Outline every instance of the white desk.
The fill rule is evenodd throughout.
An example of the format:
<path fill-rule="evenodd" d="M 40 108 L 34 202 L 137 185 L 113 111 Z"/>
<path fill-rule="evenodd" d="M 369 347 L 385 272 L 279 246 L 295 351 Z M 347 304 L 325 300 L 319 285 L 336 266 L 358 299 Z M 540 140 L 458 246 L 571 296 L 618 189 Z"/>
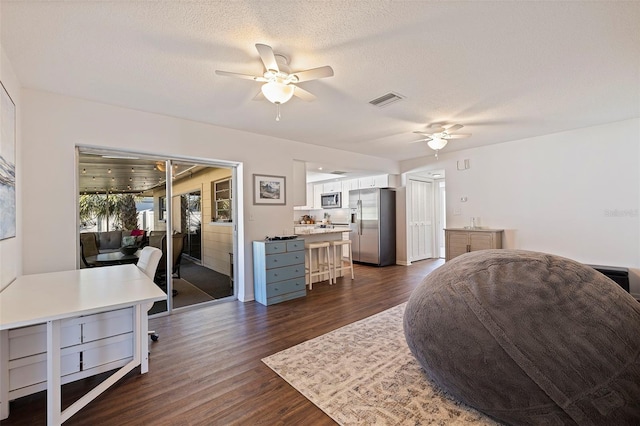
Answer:
<path fill-rule="evenodd" d="M 46 324 L 47 344 L 47 425 L 60 425 L 130 371 L 140 365 L 142 375 L 148 371 L 148 323 L 146 305 L 152 302 L 166 299 L 166 294 L 134 264 L 105 267 L 21 276 L 0 293 L 0 333 L 6 333 L 11 329 L 39 324 Z M 133 359 L 65 410 L 61 411 L 60 336 L 60 320 L 129 307 L 134 307 Z M 0 420 L 9 416 L 8 387 L 7 348 L 0 348 Z"/>

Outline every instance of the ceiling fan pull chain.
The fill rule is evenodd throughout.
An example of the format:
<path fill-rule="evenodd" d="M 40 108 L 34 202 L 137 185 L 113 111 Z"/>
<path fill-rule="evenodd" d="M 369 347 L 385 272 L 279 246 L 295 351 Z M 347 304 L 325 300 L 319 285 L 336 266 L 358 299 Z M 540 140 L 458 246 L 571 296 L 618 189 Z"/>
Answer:
<path fill-rule="evenodd" d="M 277 112 L 275 121 L 280 121 L 281 116 L 280 111 L 280 103 L 276 103 Z"/>

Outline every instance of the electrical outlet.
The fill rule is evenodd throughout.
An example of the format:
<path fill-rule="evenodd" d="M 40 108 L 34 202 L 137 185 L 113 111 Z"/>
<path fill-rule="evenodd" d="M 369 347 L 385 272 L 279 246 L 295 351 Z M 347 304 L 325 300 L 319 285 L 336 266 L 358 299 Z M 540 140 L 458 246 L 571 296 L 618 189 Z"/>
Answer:
<path fill-rule="evenodd" d="M 249 221 L 255 221 L 254 215 L 253 213 L 249 213 Z"/>
<path fill-rule="evenodd" d="M 460 208 L 454 208 L 453 211 L 453 215 L 461 215 L 462 213 Z"/>

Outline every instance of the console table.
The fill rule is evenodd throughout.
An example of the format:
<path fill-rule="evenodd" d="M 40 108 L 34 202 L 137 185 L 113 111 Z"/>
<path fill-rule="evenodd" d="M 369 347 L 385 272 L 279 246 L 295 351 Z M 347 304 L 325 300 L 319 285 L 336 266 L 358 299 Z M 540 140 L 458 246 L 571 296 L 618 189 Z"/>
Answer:
<path fill-rule="evenodd" d="M 480 250 L 489 249 L 502 249 L 502 243 L 503 229 L 459 228 L 457 229 L 449 228 L 445 230 L 445 247 L 446 255 L 445 260 L 448 261 L 464 253 Z"/>
<path fill-rule="evenodd" d="M 10 353 L 29 347 L 42 346 L 44 353 L 21 358 L 17 364 L 32 362 L 30 372 L 36 371 L 35 362 L 46 362 L 47 417 L 47 425 L 59 425 L 67 420 L 130 371 L 140 365 L 142 375 L 148 371 L 148 331 L 147 307 L 149 303 L 166 299 L 166 294 L 135 265 L 118 265 L 104 267 L 20 276 L 0 293 L 0 419 L 8 418 L 9 414 L 9 399 L 16 399 L 11 394 Z M 104 356 L 95 342 L 83 343 L 83 339 L 97 329 L 89 323 L 107 322 L 115 317 L 122 319 L 128 317 L 130 324 L 129 332 L 113 337 L 119 339 L 127 338 L 133 348 L 128 360 L 120 363 L 120 369 L 66 409 L 61 411 L 61 377 L 68 366 L 68 354 L 85 353 L 87 358 Z M 17 331 L 20 336 L 35 336 L 27 343 L 16 338 L 16 347 L 20 346 L 19 350 L 11 347 L 9 333 Z M 75 379 L 93 375 L 89 371 Z M 68 346 L 62 355 L 61 346 Z M 42 334 L 46 335 L 46 344 L 41 344 L 44 339 Z M 114 368 L 113 363 L 108 365 L 110 370 Z M 84 329 L 80 323 L 88 324 Z M 74 341 L 74 333 L 79 341 Z"/>

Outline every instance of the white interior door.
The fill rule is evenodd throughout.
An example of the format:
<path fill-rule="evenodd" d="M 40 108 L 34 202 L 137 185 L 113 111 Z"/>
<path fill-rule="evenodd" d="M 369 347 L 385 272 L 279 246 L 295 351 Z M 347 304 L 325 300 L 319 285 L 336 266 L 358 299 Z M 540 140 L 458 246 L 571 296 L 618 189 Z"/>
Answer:
<path fill-rule="evenodd" d="M 436 245 L 438 248 L 436 252 L 440 258 L 446 258 L 445 243 L 445 234 L 444 230 L 446 227 L 446 205 L 445 180 L 438 180 L 433 183 L 436 185 L 437 196 L 435 198 L 438 202 L 435 210 L 436 212 L 435 223 L 437 224 L 436 228 L 437 232 L 435 232 L 436 238 Z"/>
<path fill-rule="evenodd" d="M 433 252 L 433 184 L 429 182 L 414 180 L 409 179 L 408 182 L 408 189 L 410 200 L 409 224 L 410 252 L 409 261 L 415 261 L 434 257 Z"/>

